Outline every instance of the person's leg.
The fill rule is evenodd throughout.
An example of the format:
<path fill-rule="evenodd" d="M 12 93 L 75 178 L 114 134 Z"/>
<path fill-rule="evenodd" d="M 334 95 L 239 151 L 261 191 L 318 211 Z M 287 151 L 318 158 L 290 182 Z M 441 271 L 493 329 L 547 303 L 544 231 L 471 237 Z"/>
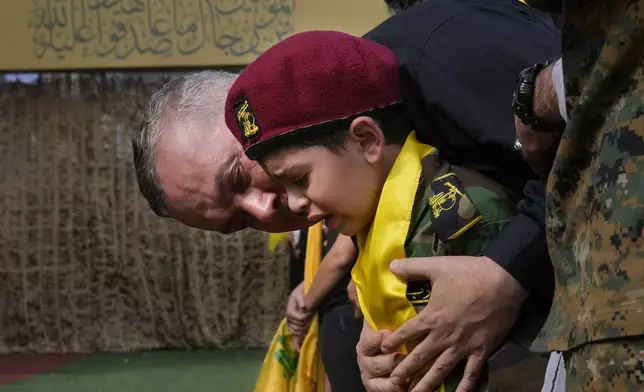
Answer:
<path fill-rule="evenodd" d="M 355 318 L 352 304 L 343 304 L 331 308 L 324 312 L 321 323 L 320 332 L 320 342 L 322 358 L 331 387 L 332 392 L 361 392 L 366 391 L 362 383 L 357 362 L 356 349 L 362 327 L 362 321 Z"/>
<path fill-rule="evenodd" d="M 587 344 L 563 353 L 566 372 L 566 387 L 568 392 L 634 392 L 644 390 L 644 336 L 606 340 Z"/>

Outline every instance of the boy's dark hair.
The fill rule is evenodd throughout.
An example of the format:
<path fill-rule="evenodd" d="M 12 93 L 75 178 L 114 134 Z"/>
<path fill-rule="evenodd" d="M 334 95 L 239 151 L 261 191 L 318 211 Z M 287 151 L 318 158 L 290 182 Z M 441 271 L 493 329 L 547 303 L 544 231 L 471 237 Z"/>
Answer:
<path fill-rule="evenodd" d="M 388 6 L 389 10 L 392 14 L 396 14 L 404 11 L 410 8 L 419 3 L 423 2 L 425 0 L 385 0 L 386 5 Z"/>
<path fill-rule="evenodd" d="M 351 122 L 356 118 L 363 116 L 371 117 L 379 126 L 383 133 L 386 145 L 402 145 L 412 129 L 403 113 L 401 104 L 395 104 L 382 108 L 378 108 L 342 119 L 332 121 L 280 135 L 254 146 L 247 151 L 246 155 L 252 160 L 261 161 L 270 156 L 289 149 L 313 147 L 317 146 L 326 148 L 335 153 L 339 153 L 344 149 L 347 139 Z"/>

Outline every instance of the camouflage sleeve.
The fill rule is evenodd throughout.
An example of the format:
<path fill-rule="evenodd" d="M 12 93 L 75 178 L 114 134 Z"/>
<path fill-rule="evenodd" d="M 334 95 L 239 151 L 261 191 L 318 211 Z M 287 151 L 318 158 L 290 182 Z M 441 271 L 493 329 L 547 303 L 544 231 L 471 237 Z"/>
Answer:
<path fill-rule="evenodd" d="M 432 202 L 423 202 L 421 209 L 416 211 L 416 221 L 410 229 L 409 239 L 405 248 L 407 257 L 427 257 L 441 255 L 460 255 L 479 256 L 491 240 L 501 231 L 514 215 L 514 204 L 499 193 L 482 186 L 464 187 L 463 199 L 458 201 L 458 219 L 452 219 L 446 224 L 437 224 L 441 220 L 446 220 L 451 217 L 446 213 L 436 215 L 432 209 Z M 445 234 L 440 232 L 449 229 Z"/>
<path fill-rule="evenodd" d="M 489 189 L 482 187 L 471 187 L 466 189 L 466 194 L 470 199 L 473 206 L 482 217 L 480 221 L 457 237 L 445 242 L 444 254 L 453 255 L 457 255 L 480 256 L 489 243 L 501 232 L 514 215 L 514 206 L 510 200 L 506 199 L 501 195 Z"/>

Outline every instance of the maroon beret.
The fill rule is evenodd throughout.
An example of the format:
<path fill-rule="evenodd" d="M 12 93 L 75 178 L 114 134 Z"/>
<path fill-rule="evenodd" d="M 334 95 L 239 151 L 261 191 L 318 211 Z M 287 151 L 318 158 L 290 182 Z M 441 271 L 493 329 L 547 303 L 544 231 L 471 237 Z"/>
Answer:
<path fill-rule="evenodd" d="M 385 46 L 344 33 L 332 31 L 311 31 L 296 34 L 274 45 L 249 65 L 234 82 L 227 96 L 225 114 L 226 124 L 247 152 L 253 146 L 280 135 L 323 123 L 345 118 L 377 108 L 400 102 L 398 67 L 395 54 Z"/>

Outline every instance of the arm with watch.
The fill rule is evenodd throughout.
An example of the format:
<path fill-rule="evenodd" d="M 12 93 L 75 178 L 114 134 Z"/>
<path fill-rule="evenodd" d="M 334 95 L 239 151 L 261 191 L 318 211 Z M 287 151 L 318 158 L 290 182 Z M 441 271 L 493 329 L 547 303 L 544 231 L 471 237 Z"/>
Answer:
<path fill-rule="evenodd" d="M 562 59 L 537 64 L 523 71 L 519 77 L 519 85 L 514 96 L 513 107 L 517 137 L 516 148 L 521 150 L 524 158 L 534 171 L 543 178 L 547 177 L 553 162 L 559 142 L 567 121 L 567 117 L 562 67 Z"/>
<path fill-rule="evenodd" d="M 548 173 L 567 119 L 561 62 L 560 60 L 537 63 L 519 74 L 512 105 L 517 133 L 516 149 L 521 151 L 525 159 L 542 179 L 528 181 L 524 189 L 523 198 L 517 206 L 518 214 L 485 250 L 483 254 L 504 268 L 530 294 L 550 299 L 552 294 L 553 286 L 552 268 L 550 264 L 545 235 L 545 179 Z"/>
<path fill-rule="evenodd" d="M 542 179 L 546 178 L 552 164 L 561 135 L 565 127 L 566 111 L 561 60 L 536 63 L 519 74 L 512 106 L 514 112 L 517 137 L 515 148 L 521 151 L 525 159 Z M 518 203 L 518 214 L 506 228 L 485 250 L 484 255 L 503 267 L 511 275 L 515 278 L 528 293 L 548 298 L 552 293 L 552 271 L 547 250 L 545 235 L 545 180 L 528 181 L 524 189 L 523 199 Z"/>

